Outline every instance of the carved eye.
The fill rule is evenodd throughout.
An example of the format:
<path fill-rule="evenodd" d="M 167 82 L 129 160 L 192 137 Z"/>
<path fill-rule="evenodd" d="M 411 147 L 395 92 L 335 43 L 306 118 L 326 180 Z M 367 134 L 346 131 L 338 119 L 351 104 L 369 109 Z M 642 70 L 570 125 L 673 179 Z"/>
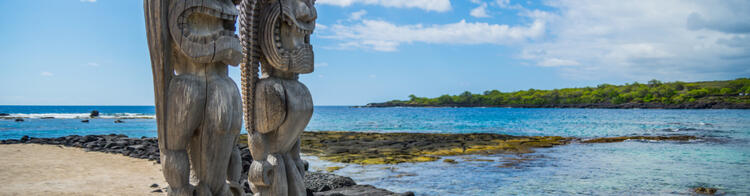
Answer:
<path fill-rule="evenodd" d="M 312 14 L 310 8 L 307 3 L 306 3 L 302 1 L 297 1 L 296 5 L 295 14 L 296 18 L 303 21 L 310 21 L 314 19 L 312 16 Z"/>

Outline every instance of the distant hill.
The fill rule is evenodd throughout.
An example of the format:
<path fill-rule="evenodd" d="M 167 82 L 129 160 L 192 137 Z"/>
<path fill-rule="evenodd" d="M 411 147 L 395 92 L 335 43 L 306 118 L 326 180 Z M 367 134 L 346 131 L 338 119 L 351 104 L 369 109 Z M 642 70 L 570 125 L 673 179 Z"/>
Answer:
<path fill-rule="evenodd" d="M 409 95 L 409 100 L 396 100 L 380 103 L 371 103 L 362 107 L 518 107 L 541 108 L 658 108 L 681 109 L 750 109 L 750 78 L 739 78 L 734 80 L 720 81 L 686 82 L 663 82 L 653 79 L 646 84 L 636 83 L 621 85 L 602 84 L 595 87 L 571 88 L 548 90 L 539 90 L 533 89 L 510 92 L 501 92 L 497 90 L 486 91 L 481 94 L 473 94 L 467 91 L 458 95 L 444 95 L 433 98 L 420 97 L 413 95 Z"/>

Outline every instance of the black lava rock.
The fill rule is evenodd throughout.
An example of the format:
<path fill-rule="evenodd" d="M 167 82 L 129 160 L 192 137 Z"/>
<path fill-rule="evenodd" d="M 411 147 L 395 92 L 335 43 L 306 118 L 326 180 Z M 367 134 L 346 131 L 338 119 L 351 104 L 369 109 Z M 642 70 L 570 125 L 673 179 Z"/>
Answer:
<path fill-rule="evenodd" d="M 99 115 L 100 115 L 98 110 L 93 110 L 92 112 L 91 110 L 90 117 L 92 118 L 99 117 Z"/>
<path fill-rule="evenodd" d="M 326 191 L 338 188 L 356 185 L 356 183 L 351 178 L 347 177 L 324 173 L 312 172 L 307 172 L 305 176 L 304 180 L 306 188 L 311 190 L 314 192 L 319 192 Z"/>

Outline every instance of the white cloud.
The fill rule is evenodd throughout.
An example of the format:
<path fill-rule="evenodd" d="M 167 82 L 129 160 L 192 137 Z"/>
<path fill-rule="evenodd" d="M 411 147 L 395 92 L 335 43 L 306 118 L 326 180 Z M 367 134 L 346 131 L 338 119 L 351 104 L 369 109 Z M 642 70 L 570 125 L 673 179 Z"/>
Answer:
<path fill-rule="evenodd" d="M 540 66 L 550 67 L 567 66 L 574 66 L 579 65 L 581 64 L 573 60 L 569 60 L 556 58 L 548 58 L 550 59 L 545 59 L 540 62 L 539 63 Z"/>
<path fill-rule="evenodd" d="M 98 0 L 80 0 L 80 2 L 94 3 Z"/>
<path fill-rule="evenodd" d="M 50 72 L 48 72 L 44 71 L 46 72 L 41 72 L 40 75 L 43 76 L 47 77 L 52 76 L 54 76 L 54 74 Z"/>
<path fill-rule="evenodd" d="M 364 19 L 360 23 L 348 26 L 340 24 L 333 25 L 329 35 L 322 35 L 321 38 L 341 40 L 339 46 L 343 48 L 349 48 L 354 47 L 363 48 L 367 48 L 379 51 L 396 51 L 398 46 L 403 43 L 410 43 L 417 42 L 435 44 L 508 44 L 521 42 L 538 37 L 544 34 L 545 28 L 544 22 L 540 20 L 535 20 L 530 24 L 523 26 L 514 26 L 476 22 L 466 22 L 465 20 L 455 23 L 425 26 L 421 24 L 411 25 L 397 25 L 386 21 L 378 20 L 370 20 Z"/>
<path fill-rule="evenodd" d="M 452 9 L 451 5 L 450 0 L 317 0 L 315 4 L 336 5 L 334 6 L 347 7 L 355 4 L 378 5 L 386 7 L 401 8 L 415 8 L 422 9 L 428 11 L 444 12 Z"/>
<path fill-rule="evenodd" d="M 358 10 L 360 11 L 353 12 L 350 14 L 349 19 L 351 21 L 360 20 L 366 13 L 367 15 L 367 11 L 365 10 Z"/>
<path fill-rule="evenodd" d="M 524 9 L 524 7 L 519 4 L 511 4 L 510 0 L 497 0 L 493 3 L 496 5 L 501 8 L 510 9 Z"/>
<path fill-rule="evenodd" d="M 470 11 L 470 15 L 477 18 L 483 18 L 490 17 L 487 10 L 487 5 L 486 3 L 482 3 L 479 7 L 475 8 Z"/>
<path fill-rule="evenodd" d="M 707 80 L 750 75 L 750 23 L 745 19 L 750 18 L 750 1 L 725 1 L 713 2 L 668 0 L 656 1 L 636 1 L 564 0 L 547 2 L 550 7 L 557 8 L 557 12 L 527 12 L 527 14 L 547 21 L 549 34 L 544 41 L 524 44 L 521 48 L 520 58 L 529 60 L 539 66 L 568 66 L 560 67 L 562 75 L 573 79 L 589 79 L 616 78 L 622 80 L 647 80 L 653 78 L 664 80 Z"/>

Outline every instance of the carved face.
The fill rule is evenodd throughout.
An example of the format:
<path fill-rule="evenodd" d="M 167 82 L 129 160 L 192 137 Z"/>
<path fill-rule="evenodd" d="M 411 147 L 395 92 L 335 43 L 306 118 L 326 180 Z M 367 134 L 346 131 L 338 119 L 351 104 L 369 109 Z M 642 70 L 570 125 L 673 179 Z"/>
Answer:
<path fill-rule="evenodd" d="M 274 68 L 293 73 L 311 73 L 314 69 L 314 56 L 312 46 L 310 43 L 310 36 L 314 30 L 317 14 L 313 0 L 278 0 L 282 2 L 274 1 L 270 1 L 262 12 L 260 38 L 260 44 L 267 62 L 271 64 Z M 279 9 L 280 4 L 283 9 Z"/>
<path fill-rule="evenodd" d="M 242 59 L 240 42 L 235 33 L 235 24 L 238 13 L 235 3 L 229 0 L 172 0 L 170 4 L 169 15 L 169 28 L 170 34 L 177 48 L 186 56 L 192 60 L 201 63 L 210 63 L 221 62 L 232 65 L 238 65 Z"/>

